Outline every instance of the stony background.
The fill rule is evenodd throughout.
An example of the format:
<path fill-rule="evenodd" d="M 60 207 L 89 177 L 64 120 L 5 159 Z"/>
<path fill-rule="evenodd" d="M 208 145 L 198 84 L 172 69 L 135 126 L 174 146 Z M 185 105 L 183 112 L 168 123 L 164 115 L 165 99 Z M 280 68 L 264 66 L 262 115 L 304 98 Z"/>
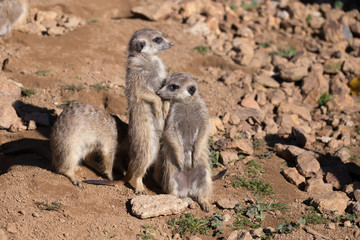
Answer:
<path fill-rule="evenodd" d="M 225 231 L 220 237 L 227 239 L 260 239 L 266 231 L 274 232 L 280 222 L 295 221 L 309 212 L 309 206 L 314 206 L 323 216 L 330 216 L 334 213 L 355 217 L 349 220 L 302 227 L 289 234 L 272 234 L 273 239 L 358 239 L 360 235 L 360 107 L 358 95 L 360 88 L 360 14 L 357 1 L 335 1 L 261 0 L 252 2 L 244 0 L 212 1 L 95 1 L 30 1 L 30 13 L 26 25 L 0 40 L 0 60 L 3 64 L 0 79 L 0 151 L 16 150 L 26 146 L 47 146 L 50 126 L 64 106 L 81 102 L 99 106 L 127 121 L 126 102 L 123 92 L 127 41 L 135 30 L 145 27 L 160 29 L 175 44 L 174 48 L 161 54 L 168 72 L 187 72 L 198 79 L 200 91 L 211 113 L 212 151 L 219 154 L 219 166 L 214 169 L 214 174 L 224 169 L 229 169 L 222 179 L 214 182 L 213 213 L 220 212 L 226 216 Z M 180 238 L 170 232 L 166 222 L 175 216 L 164 216 L 141 220 L 133 215 L 130 200 L 135 196 L 130 188 L 122 185 L 113 187 L 86 185 L 85 190 L 77 189 L 64 177 L 53 172 L 48 161 L 35 154 L 14 157 L 0 156 L 0 183 L 3 195 L 0 200 L 0 239 L 72 239 L 76 237 L 98 239 L 135 239 L 146 223 L 156 227 L 154 236 L 159 239 Z M 234 209 L 237 202 L 243 205 L 258 201 L 255 194 L 243 188 L 234 188 L 231 182 L 246 174 L 247 164 L 253 160 L 259 162 L 264 170 L 257 177 L 273 185 L 275 193 L 263 197 L 262 202 L 285 202 L 290 206 L 285 214 L 275 211 L 266 212 L 260 228 L 237 231 L 226 225 L 234 222 L 236 215 Z M 197 205 L 170 199 L 168 203 L 157 209 L 175 213 L 176 204 L 182 204 L 183 211 L 202 217 L 206 216 Z M 46 199 L 62 203 L 61 211 L 40 211 L 36 204 Z M 101 179 L 93 172 L 83 166 L 78 173 L 85 179 Z M 152 199 L 159 190 L 148 177 L 146 181 Z M 34 95 L 25 96 L 20 87 L 36 90 Z M 198 235 L 199 239 L 213 239 L 207 236 Z"/>

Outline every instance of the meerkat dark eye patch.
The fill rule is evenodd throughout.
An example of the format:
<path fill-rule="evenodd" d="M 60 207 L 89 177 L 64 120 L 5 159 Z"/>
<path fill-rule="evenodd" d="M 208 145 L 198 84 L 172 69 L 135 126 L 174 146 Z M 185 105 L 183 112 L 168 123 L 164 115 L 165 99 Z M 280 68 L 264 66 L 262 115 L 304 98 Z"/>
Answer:
<path fill-rule="evenodd" d="M 168 88 L 170 91 L 174 91 L 178 89 L 179 89 L 179 85 L 173 84 L 172 84 L 168 86 Z"/>
<path fill-rule="evenodd" d="M 164 40 L 160 37 L 157 37 L 153 39 L 153 42 L 157 43 L 158 44 L 159 44 Z"/>
<path fill-rule="evenodd" d="M 145 41 L 139 41 L 135 43 L 135 49 L 137 52 L 141 52 L 145 45 L 146 45 Z"/>
<path fill-rule="evenodd" d="M 194 95 L 195 91 L 196 93 L 196 86 L 193 85 L 188 87 L 188 91 L 191 96 Z"/>

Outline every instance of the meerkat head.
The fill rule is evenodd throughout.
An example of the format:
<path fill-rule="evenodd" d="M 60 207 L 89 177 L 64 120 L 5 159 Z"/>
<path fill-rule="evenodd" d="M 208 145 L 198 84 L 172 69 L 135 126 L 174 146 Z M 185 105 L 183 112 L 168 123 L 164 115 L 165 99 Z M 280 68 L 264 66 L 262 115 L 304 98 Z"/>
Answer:
<path fill-rule="evenodd" d="M 185 101 L 198 96 L 197 89 L 197 85 L 196 80 L 193 79 L 190 75 L 181 73 L 175 73 L 170 76 L 166 78 L 162 88 L 156 92 L 162 98 L 168 100 L 181 101 Z"/>
<path fill-rule="evenodd" d="M 129 49 L 128 49 L 130 54 L 134 54 L 141 53 L 150 55 L 154 55 L 163 50 L 169 49 L 169 48 L 173 46 L 173 43 L 163 37 L 162 33 L 156 30 L 152 29 L 148 29 L 144 28 L 135 32 L 131 38 L 130 42 L 129 43 Z"/>

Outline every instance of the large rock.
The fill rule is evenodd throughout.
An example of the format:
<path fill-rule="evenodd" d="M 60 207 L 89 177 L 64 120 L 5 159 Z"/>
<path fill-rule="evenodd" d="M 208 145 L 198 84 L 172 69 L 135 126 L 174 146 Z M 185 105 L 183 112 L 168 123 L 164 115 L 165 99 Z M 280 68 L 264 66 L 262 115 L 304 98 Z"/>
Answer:
<path fill-rule="evenodd" d="M 338 42 L 344 39 L 344 37 L 341 24 L 334 20 L 330 19 L 325 22 L 322 29 L 323 30 L 323 34 L 326 41 L 335 42 L 333 43 Z"/>
<path fill-rule="evenodd" d="M 162 194 L 160 195 L 149 196 L 147 195 L 142 195 L 134 197 L 130 202 L 131 204 L 133 214 L 138 217 L 143 219 L 148 218 L 176 214 L 180 213 L 188 207 L 189 203 L 173 195 Z"/>
<path fill-rule="evenodd" d="M 139 6 L 135 7 L 130 10 L 134 13 L 137 14 L 144 16 L 150 20 L 155 21 L 166 18 L 167 16 L 171 15 L 172 12 L 176 5 L 171 1 L 164 1 L 164 2 L 152 4 L 153 5 Z"/>
<path fill-rule="evenodd" d="M 329 192 L 322 194 L 320 194 L 315 196 L 310 199 L 310 204 L 315 207 L 322 213 L 329 213 L 334 212 L 339 215 L 343 214 L 345 210 L 347 207 L 349 199 L 346 194 L 347 193 L 336 191 L 331 191 L 333 192 Z"/>
<path fill-rule="evenodd" d="M 278 143 L 276 144 L 275 145 L 275 150 L 277 155 L 282 158 L 289 161 L 295 161 L 298 156 L 303 153 L 307 151 L 303 149 L 292 145 L 286 145 Z"/>
<path fill-rule="evenodd" d="M 276 122 L 279 126 L 279 130 L 278 133 L 279 135 L 290 134 L 292 133 L 292 129 L 300 125 L 300 121 L 297 114 L 280 114 L 279 115 Z"/>
<path fill-rule="evenodd" d="M 324 183 L 324 182 L 322 179 L 318 178 L 310 178 L 307 182 L 304 190 L 310 193 L 319 194 L 330 192 L 334 191 L 333 190 L 333 186 L 332 185 L 328 183 Z"/>
<path fill-rule="evenodd" d="M 301 66 L 297 66 L 293 67 L 283 67 L 280 71 L 280 77 L 284 80 L 293 82 L 302 80 L 302 79 L 308 75 L 308 71 L 307 67 Z"/>
<path fill-rule="evenodd" d="M 238 231 L 234 231 L 225 239 L 228 240 L 251 240 L 253 239 L 251 235 L 248 231 L 244 230 L 236 230 Z"/>
<path fill-rule="evenodd" d="M 265 115 L 261 110 L 252 108 L 243 108 L 241 107 L 236 110 L 232 112 L 231 113 L 229 121 L 232 125 L 238 125 L 243 121 L 247 120 L 250 118 L 254 120 L 259 123 L 260 123 L 265 119 Z"/>
<path fill-rule="evenodd" d="M 265 87 L 274 88 L 279 88 L 280 86 L 280 84 L 274 79 L 270 77 L 266 76 L 259 76 L 255 75 L 253 79 L 254 81 L 255 82 L 260 84 Z"/>
<path fill-rule="evenodd" d="M 314 177 L 319 175 L 321 169 L 319 163 L 312 153 L 308 152 L 304 152 L 297 156 L 297 166 L 296 166 L 300 174 L 301 174 L 305 177 Z"/>
<path fill-rule="evenodd" d="M 323 66 L 320 64 L 314 64 L 311 68 L 311 70 L 308 76 L 303 79 L 303 81 L 302 90 L 305 96 L 303 103 L 305 104 L 309 104 L 314 107 L 318 105 L 317 101 L 323 93 L 327 93 L 329 90 L 329 84 L 328 80 L 324 77 L 323 72 Z"/>
<path fill-rule="evenodd" d="M 295 185 L 300 188 L 302 188 L 304 186 L 305 182 L 305 177 L 304 177 L 297 172 L 296 168 L 286 168 L 288 169 L 284 169 L 282 173 L 283 173 L 284 177 L 291 183 Z"/>
<path fill-rule="evenodd" d="M 14 108 L 9 104 L 4 104 L 0 105 L 0 129 L 9 129 L 12 124 L 16 124 L 20 122 L 21 121 L 19 117 L 18 117 Z"/>
<path fill-rule="evenodd" d="M 223 165 L 227 165 L 231 162 L 235 160 L 238 160 L 238 155 L 236 151 L 228 150 L 224 150 L 226 151 L 221 151 L 220 154 L 220 160 Z"/>
<path fill-rule="evenodd" d="M 291 114 L 296 114 L 300 117 L 306 121 L 311 122 L 312 119 L 311 116 L 310 110 L 306 107 L 302 106 L 298 106 L 290 103 L 284 102 L 280 104 L 278 108 L 278 113 Z"/>
<path fill-rule="evenodd" d="M 220 208 L 225 209 L 234 209 L 237 203 L 238 205 L 239 201 L 237 199 L 229 198 L 224 198 L 217 201 L 217 204 Z"/>
<path fill-rule="evenodd" d="M 232 139 L 226 146 L 226 148 L 233 149 L 237 150 L 239 153 L 248 155 L 252 155 L 253 153 L 253 146 L 250 140 L 246 139 Z"/>

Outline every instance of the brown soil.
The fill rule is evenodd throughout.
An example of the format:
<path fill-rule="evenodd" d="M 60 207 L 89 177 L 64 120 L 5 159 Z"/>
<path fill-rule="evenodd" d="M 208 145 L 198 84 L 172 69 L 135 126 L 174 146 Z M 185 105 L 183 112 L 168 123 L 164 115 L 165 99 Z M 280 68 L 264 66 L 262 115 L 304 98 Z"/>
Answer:
<path fill-rule="evenodd" d="M 99 18 L 99 22 L 90 22 L 72 31 L 59 36 L 41 36 L 14 31 L 4 39 L 0 47 L 0 61 L 9 58 L 8 71 L 1 73 L 29 88 L 36 88 L 37 94 L 30 97 L 22 97 L 21 101 L 33 107 L 59 111 L 59 105 L 71 100 L 99 106 L 127 121 L 126 104 L 123 89 L 124 85 L 126 53 L 128 40 L 135 30 L 145 27 L 158 29 L 166 34 L 174 43 L 174 48 L 160 55 L 168 71 L 189 73 L 198 79 L 203 76 L 202 67 L 215 66 L 230 70 L 240 68 L 233 63 L 225 61 L 218 56 L 210 54 L 202 55 L 192 49 L 196 46 L 204 43 L 201 37 L 197 38 L 183 32 L 184 26 L 172 20 L 153 22 L 131 17 L 130 8 L 139 5 L 141 1 L 109 0 L 105 1 L 95 0 L 52 0 L 48 1 L 33 0 L 30 6 L 43 10 L 61 9 L 64 13 L 78 16 L 84 19 Z M 129 209 L 129 200 L 135 196 L 132 189 L 123 185 L 112 187 L 107 186 L 85 185 L 84 189 L 77 188 L 65 177 L 54 172 L 48 160 L 33 154 L 11 157 L 0 156 L 0 227 L 10 239 L 135 239 L 142 231 L 141 226 L 148 224 L 158 229 L 153 235 L 158 239 L 171 239 L 173 235 L 166 222 L 175 216 L 160 217 L 144 220 L 134 217 Z M 290 207 L 285 216 L 277 214 L 267 214 L 262 227 L 275 227 L 285 219 L 295 221 L 307 211 L 304 201 L 308 198 L 307 194 L 286 181 L 281 174 L 284 160 L 275 156 L 269 159 L 259 159 L 267 172 L 262 176 L 265 182 L 272 182 L 276 193 L 270 197 L 264 197 L 263 202 L 286 202 Z M 207 214 L 201 211 L 199 207 L 186 210 L 199 217 L 209 216 L 216 212 L 220 212 L 230 215 L 230 220 L 225 225 L 225 231 L 220 237 L 226 237 L 233 229 L 226 226 L 234 221 L 235 211 L 218 209 L 214 203 L 223 198 L 236 198 L 242 204 L 250 200 L 256 201 L 254 194 L 241 188 L 233 188 L 229 182 L 245 169 L 243 162 L 230 165 L 227 175 L 214 183 L 213 205 L 211 213 Z M 200 92 L 207 103 L 211 116 L 216 116 L 235 108 L 237 101 L 236 90 L 227 87 L 221 82 L 216 82 L 216 87 L 200 80 L 199 84 Z M 48 142 L 50 127 L 40 127 L 35 130 L 15 133 L 0 130 L 0 151 L 7 151 L 20 149 L 25 146 L 48 146 Z M 352 228 L 338 227 L 334 230 L 325 229 L 323 225 L 311 226 L 316 231 L 332 239 L 355 239 Z M 275 239 L 313 239 L 313 236 L 300 229 L 288 235 L 277 235 Z M 60 209 L 56 211 L 39 210 L 38 203 L 47 201 L 50 203 L 56 201 L 61 203 Z M 85 167 L 81 167 L 81 171 L 76 173 L 86 179 L 102 179 L 97 174 Z M 112 87 L 107 91 L 98 91 L 90 88 L 91 84 L 103 83 Z M 82 84 L 85 88 L 77 92 L 66 90 L 66 86 Z M 151 179 L 147 178 L 144 183 L 150 187 L 148 194 L 155 194 L 157 188 L 152 186 Z M 41 69 L 50 70 L 50 76 L 39 76 L 35 73 Z M 268 151 L 264 146 L 253 155 Z M 214 238 L 201 235 L 202 240 Z M 215 168 L 215 173 L 224 168 Z"/>

